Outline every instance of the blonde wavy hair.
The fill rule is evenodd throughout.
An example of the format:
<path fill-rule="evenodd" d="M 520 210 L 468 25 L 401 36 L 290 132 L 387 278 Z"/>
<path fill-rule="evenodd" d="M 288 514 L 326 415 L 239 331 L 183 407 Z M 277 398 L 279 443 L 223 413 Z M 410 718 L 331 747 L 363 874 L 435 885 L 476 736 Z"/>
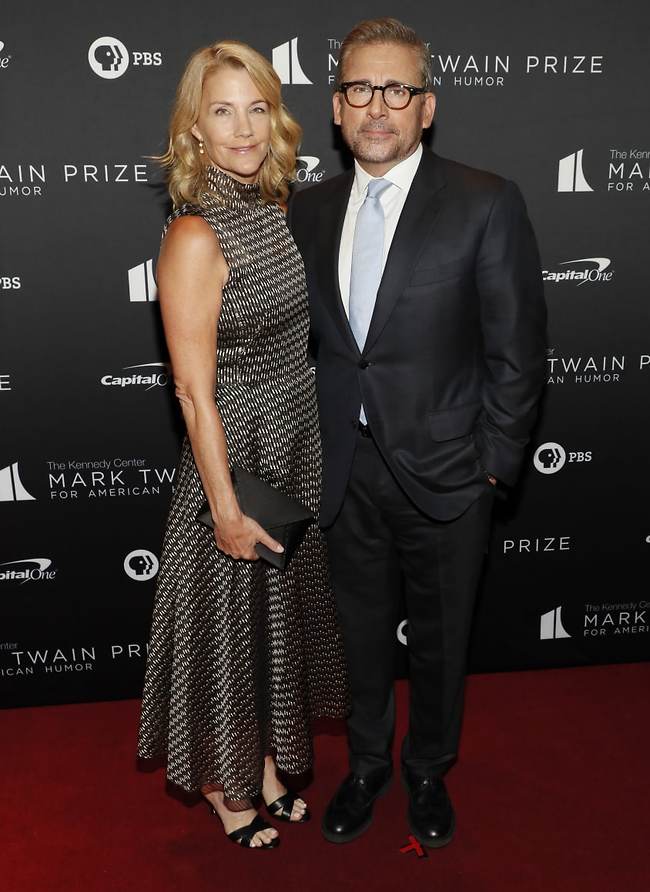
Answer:
<path fill-rule="evenodd" d="M 175 208 L 187 202 L 200 206 L 204 204 L 204 195 L 208 188 L 203 160 L 191 128 L 198 120 L 205 78 L 217 70 L 226 66 L 245 69 L 270 108 L 271 130 L 269 152 L 260 169 L 258 179 L 262 199 L 267 202 L 285 203 L 289 193 L 289 184 L 295 177 L 296 155 L 303 131 L 282 102 L 280 80 L 269 61 L 248 45 L 238 41 L 221 41 L 195 51 L 189 60 L 178 86 L 170 120 L 168 149 L 163 155 L 153 157 L 168 171 L 166 183 Z"/>

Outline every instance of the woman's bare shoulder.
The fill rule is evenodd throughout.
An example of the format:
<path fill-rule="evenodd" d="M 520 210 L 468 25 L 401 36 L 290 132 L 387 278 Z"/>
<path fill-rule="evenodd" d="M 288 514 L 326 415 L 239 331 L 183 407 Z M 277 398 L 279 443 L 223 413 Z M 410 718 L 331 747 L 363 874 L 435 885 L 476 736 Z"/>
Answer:
<path fill-rule="evenodd" d="M 173 282 L 175 289 L 179 281 L 185 283 L 190 280 L 196 282 L 205 278 L 211 279 L 215 274 L 224 285 L 228 275 L 228 268 L 217 235 L 210 225 L 199 215 L 181 215 L 170 223 L 162 243 L 157 266 L 159 285 L 164 287 L 165 283 Z"/>
<path fill-rule="evenodd" d="M 201 215 L 180 215 L 172 220 L 168 227 L 163 240 L 163 245 L 181 248 L 185 247 L 189 248 L 204 249 L 218 247 L 218 238 L 209 223 Z"/>

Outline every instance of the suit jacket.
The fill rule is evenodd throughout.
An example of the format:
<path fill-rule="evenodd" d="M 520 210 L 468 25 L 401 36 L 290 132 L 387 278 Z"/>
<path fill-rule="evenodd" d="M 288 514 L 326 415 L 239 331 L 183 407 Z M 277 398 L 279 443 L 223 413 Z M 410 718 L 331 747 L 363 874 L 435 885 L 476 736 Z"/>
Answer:
<path fill-rule="evenodd" d="M 376 444 L 405 492 L 424 513 L 435 519 L 450 520 L 460 515 L 486 489 L 488 472 L 509 486 L 515 482 L 534 420 L 545 375 L 546 315 L 537 245 L 521 194 L 513 182 L 442 158 L 425 150 L 402 212 L 386 262 L 365 346 L 359 351 L 342 305 L 338 281 L 338 259 L 341 231 L 354 175 L 348 172 L 293 195 L 287 220 L 306 265 L 323 453 L 322 526 L 334 522 L 345 493 L 355 447 L 361 402 Z"/>

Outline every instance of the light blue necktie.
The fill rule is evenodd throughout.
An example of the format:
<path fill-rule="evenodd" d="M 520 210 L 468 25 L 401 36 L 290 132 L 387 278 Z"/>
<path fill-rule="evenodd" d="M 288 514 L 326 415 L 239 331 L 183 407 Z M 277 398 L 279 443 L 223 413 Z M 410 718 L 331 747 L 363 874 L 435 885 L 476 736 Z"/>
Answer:
<path fill-rule="evenodd" d="M 349 303 L 349 323 L 360 350 L 363 350 L 373 313 L 382 273 L 384 244 L 384 214 L 379 197 L 392 185 L 387 179 L 370 179 L 367 189 L 367 195 L 358 213 L 353 240 Z M 362 405 L 359 419 L 365 424 L 366 418 Z"/>

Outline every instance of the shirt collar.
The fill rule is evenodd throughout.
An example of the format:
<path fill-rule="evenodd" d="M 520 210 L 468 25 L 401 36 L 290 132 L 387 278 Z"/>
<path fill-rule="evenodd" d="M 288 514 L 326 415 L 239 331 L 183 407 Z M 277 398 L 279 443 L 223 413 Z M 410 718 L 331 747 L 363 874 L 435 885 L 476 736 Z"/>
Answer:
<path fill-rule="evenodd" d="M 413 153 L 390 169 L 382 178 L 389 181 L 400 189 L 408 191 L 417 171 L 423 152 L 421 142 Z M 373 178 L 355 159 L 355 169 L 354 190 L 358 198 L 364 196 L 369 182 Z"/>

